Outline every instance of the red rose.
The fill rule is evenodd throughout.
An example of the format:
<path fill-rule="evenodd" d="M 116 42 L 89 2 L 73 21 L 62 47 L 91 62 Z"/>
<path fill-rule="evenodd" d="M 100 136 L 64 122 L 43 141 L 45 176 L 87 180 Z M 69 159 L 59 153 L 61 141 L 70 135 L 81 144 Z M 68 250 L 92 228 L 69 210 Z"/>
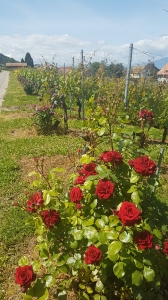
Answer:
<path fill-rule="evenodd" d="M 121 165 L 119 164 L 123 163 L 122 156 L 119 152 L 115 151 L 105 151 L 101 154 L 100 158 L 102 161 L 107 162 L 114 163 L 116 165 Z"/>
<path fill-rule="evenodd" d="M 73 202 L 77 203 L 81 201 L 83 197 L 83 194 L 80 188 L 81 187 L 75 187 L 71 189 L 70 192 L 70 200 Z"/>
<path fill-rule="evenodd" d="M 55 225 L 59 224 L 60 220 L 61 221 L 59 212 L 53 209 L 49 209 L 51 210 L 44 210 L 41 214 L 42 219 L 47 228 L 49 228 L 49 229 L 53 227 Z"/>
<path fill-rule="evenodd" d="M 166 255 L 167 257 L 168 255 L 168 241 L 165 241 L 164 243 L 164 247 L 163 251 Z"/>
<path fill-rule="evenodd" d="M 17 269 L 16 267 L 15 276 L 15 283 L 19 284 L 23 287 L 26 288 L 30 287 L 31 283 L 32 282 L 36 279 L 36 275 L 33 271 L 33 270 L 32 266 L 26 265 L 22 267 L 20 265 Z"/>
<path fill-rule="evenodd" d="M 27 202 L 27 210 L 30 212 L 36 212 L 37 208 L 42 205 L 44 201 L 42 195 L 42 193 L 40 192 L 36 192 L 35 194 L 31 196 L 29 200 Z"/>
<path fill-rule="evenodd" d="M 95 175 L 98 173 L 95 171 L 96 165 L 95 163 L 90 163 L 88 164 L 84 164 L 82 169 L 78 171 L 80 175 L 86 176 L 87 177 L 91 175 Z"/>
<path fill-rule="evenodd" d="M 37 192 L 29 199 L 33 201 L 35 205 L 40 206 L 42 205 L 44 201 L 42 195 L 42 193 L 41 192 Z"/>
<path fill-rule="evenodd" d="M 138 209 L 136 207 L 134 203 L 131 203 L 127 201 L 125 202 L 123 202 L 121 206 L 119 211 L 118 212 L 118 216 L 122 223 L 126 226 L 132 226 L 137 223 L 140 223 L 141 219 L 140 215 L 141 213 L 142 212 Z"/>
<path fill-rule="evenodd" d="M 142 110 L 138 112 L 138 116 L 143 119 L 150 122 L 150 120 L 151 122 L 154 117 L 153 112 L 151 112 L 146 110 Z"/>
<path fill-rule="evenodd" d="M 92 264 L 97 263 L 101 260 L 102 256 L 102 254 L 101 250 L 93 245 L 87 248 L 89 249 L 84 253 L 85 255 L 84 259 L 87 265 L 88 264 Z"/>
<path fill-rule="evenodd" d="M 80 185 L 84 184 L 84 183 L 86 179 L 86 177 L 84 176 L 80 176 L 80 175 L 76 178 L 75 182 L 76 186 L 78 184 L 82 184 Z"/>
<path fill-rule="evenodd" d="M 138 245 L 138 248 L 139 250 L 152 248 L 153 246 L 153 237 L 149 231 L 147 230 L 143 230 L 145 231 L 140 232 L 135 236 L 134 240 L 137 245 Z"/>
<path fill-rule="evenodd" d="M 148 176 L 153 175 L 156 170 L 156 165 L 153 160 L 151 160 L 147 157 L 149 156 L 142 156 L 138 158 L 137 158 L 134 160 L 129 160 L 129 165 L 133 167 L 135 171 L 143 176 Z"/>
<path fill-rule="evenodd" d="M 114 191 L 114 183 L 111 182 L 107 180 L 104 179 L 99 181 L 97 186 L 96 189 L 95 193 L 101 201 L 102 200 L 106 200 L 108 199 L 113 195 Z"/>

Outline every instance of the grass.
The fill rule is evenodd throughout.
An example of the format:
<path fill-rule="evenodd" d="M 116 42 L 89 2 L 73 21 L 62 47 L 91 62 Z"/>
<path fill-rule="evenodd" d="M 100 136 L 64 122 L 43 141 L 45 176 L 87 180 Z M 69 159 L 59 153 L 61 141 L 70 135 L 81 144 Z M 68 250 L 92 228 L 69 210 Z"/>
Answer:
<path fill-rule="evenodd" d="M 28 172 L 27 167 L 32 158 L 45 156 L 52 158 L 57 155 L 67 155 L 69 153 L 76 153 L 78 148 L 83 145 L 83 139 L 76 134 L 74 129 L 79 130 L 83 126 L 83 122 L 74 118 L 70 118 L 68 122 L 71 134 L 63 135 L 57 135 L 55 134 L 43 136 L 45 135 L 38 136 L 33 129 L 32 122 L 32 112 L 33 114 L 32 104 L 38 104 L 37 96 L 27 96 L 21 86 L 13 72 L 10 75 L 9 85 L 7 90 L 0 114 L 0 225 L 0 265 L 3 271 L 0 275 L 0 299 L 9 299 L 6 292 L 11 283 L 9 277 L 17 264 L 17 260 L 21 255 L 21 253 L 26 251 L 27 243 L 31 239 L 34 229 L 31 224 L 31 215 L 27 213 L 25 209 L 21 209 L 13 205 L 14 202 L 19 202 L 24 207 L 25 196 L 23 196 L 25 189 L 28 189 L 28 184 L 23 177 L 22 171 L 22 167 L 25 167 L 25 172 Z M 165 150 L 164 157 L 161 164 L 168 165 L 168 156 L 167 145 L 163 145 L 152 143 L 148 145 L 148 150 L 156 152 L 156 162 L 161 147 L 163 146 Z M 168 190 L 167 185 L 167 174 L 162 170 L 161 180 L 163 184 L 160 196 L 161 200 L 168 205 L 167 194 Z M 161 140 L 162 136 L 162 131 L 157 129 L 151 128 L 149 134 L 149 139 Z M 26 159 L 26 164 L 21 167 L 21 160 Z M 105 141 L 100 147 L 106 147 Z M 11 109 L 6 112 L 5 108 Z M 12 292 L 16 294 L 14 290 Z"/>

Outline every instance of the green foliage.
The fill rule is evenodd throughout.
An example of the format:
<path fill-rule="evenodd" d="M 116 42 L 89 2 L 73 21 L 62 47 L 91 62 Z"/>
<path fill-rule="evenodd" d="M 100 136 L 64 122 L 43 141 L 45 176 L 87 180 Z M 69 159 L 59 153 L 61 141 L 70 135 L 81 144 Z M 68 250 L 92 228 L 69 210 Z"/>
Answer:
<path fill-rule="evenodd" d="M 27 52 L 25 56 L 25 62 L 26 62 L 28 67 L 32 67 L 33 69 L 34 65 L 33 60 L 29 52 Z"/>

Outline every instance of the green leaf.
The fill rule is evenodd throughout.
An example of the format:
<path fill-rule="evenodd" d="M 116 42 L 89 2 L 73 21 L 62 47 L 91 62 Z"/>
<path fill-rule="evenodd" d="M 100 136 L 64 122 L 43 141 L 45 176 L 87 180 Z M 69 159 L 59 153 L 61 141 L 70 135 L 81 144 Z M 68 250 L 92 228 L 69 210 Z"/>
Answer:
<path fill-rule="evenodd" d="M 140 203 L 141 201 L 141 200 L 137 191 L 136 191 L 132 193 L 131 196 L 132 201 L 136 204 Z"/>
<path fill-rule="evenodd" d="M 154 228 L 153 233 L 157 238 L 161 240 L 163 237 L 162 233 L 160 233 L 162 232 L 157 229 L 155 229 Z"/>
<path fill-rule="evenodd" d="M 133 273 L 132 274 L 132 284 L 138 286 L 140 286 L 143 280 L 143 276 L 141 272 L 137 270 Z"/>
<path fill-rule="evenodd" d="M 130 178 L 130 183 L 137 183 L 140 177 L 141 176 L 136 175 L 132 175 Z"/>
<path fill-rule="evenodd" d="M 77 248 L 78 244 L 78 242 L 76 241 L 72 242 L 70 242 L 70 248 L 74 249 Z"/>
<path fill-rule="evenodd" d="M 101 300 L 107 300 L 107 298 L 105 296 L 101 295 Z"/>
<path fill-rule="evenodd" d="M 69 257 L 67 261 L 67 263 L 69 266 L 73 266 L 75 264 L 76 260 L 75 261 L 74 257 Z"/>
<path fill-rule="evenodd" d="M 114 265 L 113 270 L 113 271 L 117 278 L 122 278 L 125 274 L 124 267 L 124 263 L 122 262 L 118 262 Z"/>
<path fill-rule="evenodd" d="M 89 286 L 88 287 L 87 285 L 86 290 L 88 294 L 92 294 L 93 293 L 93 289 Z"/>
<path fill-rule="evenodd" d="M 94 219 L 95 221 L 94 217 L 91 217 L 91 218 L 83 220 L 82 219 L 82 224 L 85 228 L 85 226 L 89 226 L 94 224 Z"/>
<path fill-rule="evenodd" d="M 90 300 L 90 298 L 84 291 L 83 293 L 82 297 L 83 295 L 82 299 L 84 300 L 87 299 L 85 300 Z"/>
<path fill-rule="evenodd" d="M 97 219 L 95 223 L 97 227 L 101 229 L 104 228 L 105 224 L 105 222 L 101 219 Z"/>
<path fill-rule="evenodd" d="M 100 230 L 98 234 L 98 239 L 101 244 L 106 244 L 107 240 L 106 233 L 105 234 L 104 230 Z"/>
<path fill-rule="evenodd" d="M 113 241 L 108 247 L 108 253 L 111 257 L 112 256 L 116 254 L 120 251 L 122 247 L 122 243 L 119 241 Z"/>
<path fill-rule="evenodd" d="M 53 168 L 52 167 L 51 172 L 57 172 L 62 173 L 60 172 L 65 172 L 65 169 L 60 167 L 55 167 L 57 168 Z"/>
<path fill-rule="evenodd" d="M 138 126 L 134 126 L 132 130 L 134 131 L 132 132 L 138 133 L 142 132 L 142 129 Z"/>
<path fill-rule="evenodd" d="M 112 227 L 113 227 L 119 223 L 119 218 L 116 216 L 111 215 L 110 217 L 109 215 L 109 221 L 110 219 L 109 226 Z"/>
<path fill-rule="evenodd" d="M 145 266 L 143 272 L 143 274 L 146 280 L 149 281 L 154 281 L 155 278 L 155 274 L 154 270 Z"/>
<path fill-rule="evenodd" d="M 99 280 L 98 282 L 97 280 L 95 287 L 95 291 L 98 292 L 102 291 L 104 288 L 104 287 L 103 283 Z"/>
<path fill-rule="evenodd" d="M 77 231 L 73 232 L 74 239 L 77 241 L 78 240 L 82 240 L 83 238 L 83 230 L 75 230 Z"/>
<path fill-rule="evenodd" d="M 99 120 L 99 125 L 104 125 L 106 123 L 107 119 L 105 117 L 101 117 Z"/>
<path fill-rule="evenodd" d="M 143 263 L 135 259 L 134 258 L 134 263 L 135 265 L 138 269 L 142 269 L 144 265 L 143 264 Z"/>
<path fill-rule="evenodd" d="M 95 294 L 93 297 L 94 300 L 101 300 L 101 296 L 99 294 Z"/>
<path fill-rule="evenodd" d="M 107 239 L 112 240 L 117 239 L 119 234 L 115 229 L 109 229 L 111 230 L 106 233 Z"/>
<path fill-rule="evenodd" d="M 26 256 L 22 256 L 19 260 L 18 262 L 19 266 L 22 266 L 29 265 L 29 260 Z"/>
<path fill-rule="evenodd" d="M 131 237 L 130 233 L 128 233 L 125 231 L 123 231 L 119 236 L 120 241 L 124 243 L 127 243 L 132 242 L 132 235 Z"/>
<path fill-rule="evenodd" d="M 55 284 L 56 280 L 56 278 L 54 276 L 50 275 L 49 275 L 45 277 L 46 283 L 46 287 L 51 287 Z"/>
<path fill-rule="evenodd" d="M 97 131 L 98 136 L 103 136 L 106 130 L 103 126 L 102 128 Z"/>
<path fill-rule="evenodd" d="M 32 296 L 30 295 L 23 294 L 23 299 L 26 300 L 31 300 L 32 298 Z"/>
<path fill-rule="evenodd" d="M 88 228 L 87 226 L 84 230 L 84 236 L 89 240 L 94 238 L 97 233 L 97 231 L 94 227 L 90 226 Z"/>
<path fill-rule="evenodd" d="M 132 193 L 136 191 L 137 191 L 137 186 L 136 185 L 132 185 L 128 191 L 126 192 L 128 193 Z"/>

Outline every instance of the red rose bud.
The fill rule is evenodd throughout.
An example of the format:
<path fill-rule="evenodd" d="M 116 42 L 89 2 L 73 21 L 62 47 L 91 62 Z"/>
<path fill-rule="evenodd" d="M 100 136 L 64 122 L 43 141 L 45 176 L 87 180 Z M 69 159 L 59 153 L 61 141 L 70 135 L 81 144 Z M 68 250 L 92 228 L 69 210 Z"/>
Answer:
<path fill-rule="evenodd" d="M 81 210 L 83 207 L 84 206 L 78 203 L 76 205 L 76 209 Z"/>
<path fill-rule="evenodd" d="M 26 265 L 22 267 L 20 265 L 17 269 L 16 267 L 15 274 L 15 283 L 21 285 L 21 288 L 22 286 L 24 293 L 26 289 L 30 287 L 31 283 L 36 279 L 36 275 L 33 271 L 33 270 L 32 266 Z"/>
<path fill-rule="evenodd" d="M 141 215 L 141 211 L 138 209 L 136 207 L 134 203 L 131 203 L 127 201 L 125 202 L 123 202 L 121 206 L 119 211 L 118 212 L 118 216 L 124 226 L 132 226 L 136 224 L 136 223 L 139 224 L 141 220 L 140 213 Z"/>
<path fill-rule="evenodd" d="M 142 156 L 138 158 L 137 158 L 134 160 L 129 160 L 129 165 L 134 168 L 134 169 L 137 173 L 142 175 L 143 176 L 149 176 L 154 174 L 156 170 L 156 168 L 157 168 L 155 163 L 154 162 L 154 161 L 149 159 L 148 156 Z"/>
<path fill-rule="evenodd" d="M 158 244 L 155 245 L 155 250 L 157 250 L 157 251 L 161 249 L 161 246 Z"/>
<path fill-rule="evenodd" d="M 168 241 L 164 241 L 164 247 L 163 251 L 166 255 L 167 257 L 168 255 Z"/>
<path fill-rule="evenodd" d="M 79 147 L 77 151 L 80 155 L 81 152 L 81 149 Z"/>
<path fill-rule="evenodd" d="M 83 198 L 83 194 L 80 188 L 81 187 L 75 187 L 71 189 L 70 192 L 70 200 L 75 203 L 79 203 L 82 199 Z"/>
<path fill-rule="evenodd" d="M 114 163 L 115 165 L 119 165 L 123 163 L 123 159 L 121 154 L 119 152 L 115 151 L 105 151 L 101 154 L 100 159 L 105 162 Z"/>
<path fill-rule="evenodd" d="M 50 229 L 55 225 L 59 224 L 60 222 L 61 221 L 59 212 L 53 209 L 49 209 L 51 210 L 44 210 L 41 214 L 42 219 L 47 228 Z"/>
<path fill-rule="evenodd" d="M 101 250 L 93 245 L 89 247 L 88 247 L 87 251 L 84 253 L 85 255 L 84 259 L 87 265 L 88 264 L 96 264 L 100 261 L 102 257 L 102 253 Z"/>
<path fill-rule="evenodd" d="M 114 191 L 114 183 L 113 183 L 110 181 L 104 179 L 99 181 L 97 186 L 96 189 L 95 193 L 101 201 L 102 200 L 107 200 L 113 195 Z"/>
<path fill-rule="evenodd" d="M 147 230 L 143 230 L 145 231 L 140 232 L 134 237 L 134 241 L 137 245 L 139 250 L 148 249 L 152 248 L 153 246 L 153 237 L 149 231 Z"/>
<path fill-rule="evenodd" d="M 18 202 L 14 202 L 13 205 L 15 206 L 19 206 L 19 203 Z"/>

